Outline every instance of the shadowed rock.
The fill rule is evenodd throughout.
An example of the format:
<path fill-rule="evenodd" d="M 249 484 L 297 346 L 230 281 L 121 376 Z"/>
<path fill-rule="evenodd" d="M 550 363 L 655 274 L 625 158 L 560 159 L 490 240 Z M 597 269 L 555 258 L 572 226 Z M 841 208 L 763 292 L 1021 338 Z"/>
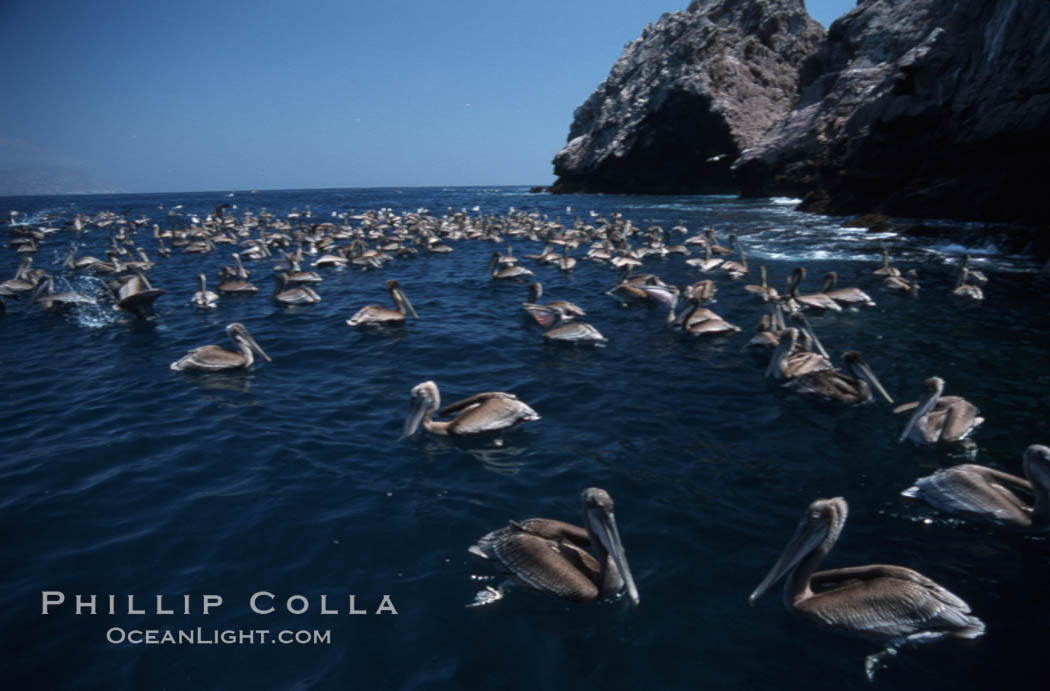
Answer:
<path fill-rule="evenodd" d="M 729 168 L 743 150 L 756 144 L 764 133 L 796 103 L 800 78 L 798 69 L 805 57 L 814 51 L 825 34 L 823 28 L 806 14 L 802 0 L 694 0 L 686 10 L 663 15 L 625 48 L 606 79 L 575 112 L 566 147 L 555 155 L 556 192 L 686 193 L 736 191 Z"/>

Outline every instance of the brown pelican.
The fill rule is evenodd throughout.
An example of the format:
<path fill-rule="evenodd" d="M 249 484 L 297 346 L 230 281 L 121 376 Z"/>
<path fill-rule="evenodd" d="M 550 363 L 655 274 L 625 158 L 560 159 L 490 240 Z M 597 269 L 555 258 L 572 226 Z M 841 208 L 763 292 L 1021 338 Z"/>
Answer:
<path fill-rule="evenodd" d="M 786 327 L 781 306 L 776 302 L 769 302 L 769 312 L 760 318 L 756 334 L 752 338 L 746 346 L 769 351 L 774 351 L 779 343 L 779 335 Z"/>
<path fill-rule="evenodd" d="M 839 312 L 842 310 L 841 306 L 828 296 L 821 293 L 801 295 L 798 292 L 798 287 L 801 281 L 805 279 L 806 273 L 805 269 L 800 266 L 794 269 L 788 279 L 788 296 L 803 308 L 808 307 Z"/>
<path fill-rule="evenodd" d="M 793 326 L 782 331 L 779 335 L 779 342 L 765 373 L 766 377 L 789 380 L 805 374 L 822 370 L 831 369 L 831 365 L 826 358 L 816 353 L 806 351 L 794 352 L 799 340 L 799 331 Z"/>
<path fill-rule="evenodd" d="M 712 300 L 717 290 L 717 286 L 712 280 L 707 279 L 698 281 L 687 287 L 684 293 L 686 298 L 690 299 L 695 298 L 700 301 L 705 301 Z"/>
<path fill-rule="evenodd" d="M 567 244 L 563 246 L 563 256 L 559 258 L 557 263 L 560 270 L 565 271 L 571 271 L 577 265 L 577 260 L 568 254 L 569 247 Z"/>
<path fill-rule="evenodd" d="M 170 368 L 177 371 L 195 370 L 200 371 L 219 371 L 251 367 L 254 361 L 253 350 L 268 362 L 272 362 L 271 358 L 265 353 L 241 323 L 235 322 L 226 326 L 226 332 L 238 347 L 239 353 L 232 352 L 215 345 L 206 345 L 190 351 L 176 362 L 171 363 Z"/>
<path fill-rule="evenodd" d="M 45 276 L 40 280 L 31 298 L 30 302 L 34 304 L 39 303 L 43 310 L 49 310 L 87 304 L 97 304 L 97 299 L 72 291 L 54 292 L 53 277 Z"/>
<path fill-rule="evenodd" d="M 753 284 L 745 285 L 744 289 L 752 294 L 756 294 L 764 300 L 762 301 L 775 300 L 778 298 L 778 293 L 775 288 L 768 286 L 767 279 L 767 271 L 765 265 L 759 266 L 761 280 L 760 284 Z"/>
<path fill-rule="evenodd" d="M 202 309 L 211 309 L 216 308 L 219 297 L 215 292 L 206 289 L 206 278 L 203 272 L 198 275 L 198 291 L 194 293 L 191 299 L 191 304 Z"/>
<path fill-rule="evenodd" d="M 498 251 L 494 251 L 487 268 L 491 269 L 490 274 L 493 279 L 508 280 L 523 280 L 528 276 L 534 275 L 530 270 L 512 263 L 507 265 L 504 261 L 506 257 L 501 256 Z"/>
<path fill-rule="evenodd" d="M 959 396 L 942 396 L 945 383 L 940 377 L 930 377 L 924 381 L 924 396 L 918 401 L 904 404 L 894 409 L 894 413 L 914 411 L 900 436 L 899 441 L 909 438 L 917 442 L 934 443 L 938 441 L 952 442 L 962 440 L 985 420 L 979 416 L 979 410 L 972 404 Z"/>
<path fill-rule="evenodd" d="M 827 369 L 796 376 L 788 385 L 800 392 L 819 396 L 845 404 L 857 404 L 869 402 L 873 399 L 873 388 L 892 406 L 893 401 L 873 372 L 858 352 L 850 350 L 846 352 L 843 357 L 845 371 Z"/>
<path fill-rule="evenodd" d="M 717 244 L 717 239 L 715 231 L 713 227 L 708 227 L 705 231 L 705 235 L 708 241 L 708 245 L 713 253 L 718 255 L 729 256 L 733 254 L 733 250 L 729 248 Z M 731 246 L 732 244 L 732 238 L 731 236 Z"/>
<path fill-rule="evenodd" d="M 674 303 L 669 303 L 670 309 L 668 320 L 673 326 L 680 326 L 684 333 L 695 335 L 714 335 L 738 332 L 740 328 L 727 322 L 720 316 L 711 310 L 700 307 L 702 300 L 694 294 L 689 299 L 691 306 L 685 310 L 677 317 L 673 317 Z"/>
<path fill-rule="evenodd" d="M 783 594 L 783 602 L 788 611 L 824 629 L 885 643 L 885 650 L 866 658 L 867 678 L 872 679 L 882 657 L 894 653 L 896 648 L 904 644 L 929 642 L 946 637 L 977 638 L 985 632 L 984 622 L 970 614 L 970 608 L 962 599 L 923 575 L 906 567 L 878 564 L 814 572 L 832 549 L 845 524 L 848 508 L 844 498 L 817 499 L 810 504 L 784 551 L 770 571 L 748 598 L 751 606 L 782 577 L 787 576 Z"/>
<path fill-rule="evenodd" d="M 232 270 L 228 267 L 223 267 L 221 274 L 224 280 L 217 286 L 217 290 L 222 293 L 254 293 L 258 291 L 258 288 L 248 281 L 248 273 L 244 268 L 238 253 L 232 255 L 236 268 Z"/>
<path fill-rule="evenodd" d="M 640 597 L 627 561 L 615 518 L 613 500 L 605 490 L 592 487 L 582 491 L 583 527 L 552 519 L 536 518 L 510 522 L 509 526 L 487 534 L 468 549 L 471 553 L 493 562 L 512 577 L 512 581 L 543 593 L 575 602 L 591 602 L 625 592 L 635 606 L 640 603 Z M 505 584 L 498 589 L 490 588 L 478 593 L 473 606 L 486 604 L 502 598 Z M 589 546 L 594 548 L 594 556 L 583 548 Z"/>
<path fill-rule="evenodd" d="M 164 291 L 152 288 L 151 284 L 141 269 L 135 269 L 133 274 L 123 279 L 111 283 L 110 287 L 118 301 L 114 309 L 128 312 L 144 319 L 150 319 L 156 316 L 153 309 L 153 304 Z"/>
<path fill-rule="evenodd" d="M 586 312 L 572 302 L 561 300 L 556 300 L 544 304 L 545 307 L 558 307 L 562 309 L 569 318 L 576 316 L 586 316 Z M 538 305 L 543 293 L 543 288 L 541 283 L 537 281 L 529 284 L 529 294 L 527 303 L 524 305 Z"/>
<path fill-rule="evenodd" d="M 705 243 L 704 248 L 705 256 L 703 259 L 699 258 L 691 258 L 686 260 L 686 264 L 696 267 L 700 272 L 708 272 L 720 267 L 724 263 L 724 259 L 712 258 L 711 244 Z"/>
<path fill-rule="evenodd" d="M 544 306 L 526 303 L 523 307 L 540 325 L 547 328 L 543 335 L 544 339 L 569 342 L 603 342 L 607 340 L 596 328 L 589 324 L 581 322 L 569 321 L 564 310 L 558 306 Z"/>
<path fill-rule="evenodd" d="M 346 321 L 348 326 L 404 324 L 406 317 L 406 309 L 415 319 L 419 319 L 413 307 L 396 280 L 387 280 L 386 286 L 391 298 L 395 305 L 396 309 L 392 309 L 376 305 L 369 305 L 362 308 L 351 318 Z"/>
<path fill-rule="evenodd" d="M 825 274 L 825 281 L 820 293 L 826 295 L 835 301 L 843 305 L 850 306 L 864 305 L 865 306 L 875 306 L 876 304 L 871 297 L 857 287 L 836 288 L 837 280 L 837 275 L 835 271 L 830 271 Z"/>
<path fill-rule="evenodd" d="M 4 290 L 10 296 L 17 297 L 22 293 L 34 290 L 38 285 L 39 281 L 31 278 L 31 273 L 30 268 L 34 258 L 27 256 L 22 258 L 20 265 L 13 278 L 3 281 L 0 285 L 0 290 Z"/>
<path fill-rule="evenodd" d="M 642 287 L 658 286 L 667 287 L 657 276 L 650 274 L 643 274 L 631 275 L 631 267 L 625 265 L 621 270 L 619 283 L 605 293 L 612 296 L 617 293 L 621 293 L 627 297 L 637 299 L 648 299 L 653 296 Z"/>
<path fill-rule="evenodd" d="M 410 410 L 403 427 L 403 436 L 412 436 L 421 424 L 427 432 L 439 435 L 466 435 L 501 431 L 512 427 L 519 423 L 541 419 L 537 413 L 513 394 L 504 392 L 484 392 L 456 402 L 440 409 L 440 394 L 434 381 L 427 381 L 414 386 L 411 392 Z M 448 421 L 439 421 L 431 419 L 435 413 L 445 416 L 456 412 L 456 417 Z"/>
<path fill-rule="evenodd" d="M 1050 532 L 1050 448 L 1040 445 L 1031 445 L 1023 453 L 1023 469 L 1026 479 L 980 465 L 964 464 L 941 470 L 932 475 L 915 480 L 915 484 L 902 492 L 902 496 L 923 500 L 936 508 L 965 518 L 991 523 L 1026 532 Z"/>
<path fill-rule="evenodd" d="M 971 259 L 971 255 L 966 252 L 961 259 L 959 269 L 959 273 L 965 273 L 967 277 L 979 283 L 983 284 L 988 282 L 986 275 L 980 271 L 969 267 Z"/>
<path fill-rule="evenodd" d="M 720 267 L 727 272 L 730 278 L 736 279 L 745 277 L 749 272 L 747 255 L 743 248 L 737 240 L 735 235 L 731 235 L 731 244 L 737 247 L 740 255 L 740 262 L 732 261 L 725 261 Z"/>
<path fill-rule="evenodd" d="M 965 283 L 970 274 L 969 269 L 963 268 L 959 273 L 952 294 L 955 296 L 971 299 L 976 301 L 980 301 L 984 299 L 983 290 L 977 285 Z"/>
<path fill-rule="evenodd" d="M 273 299 L 277 302 L 287 305 L 295 305 L 316 304 L 320 302 L 322 298 L 310 286 L 294 284 L 289 278 L 288 274 L 280 271 L 277 275 Z"/>
<path fill-rule="evenodd" d="M 896 268 L 889 266 L 888 250 L 885 248 L 881 248 L 882 263 L 881 267 L 873 271 L 873 274 L 879 276 L 900 276 L 900 271 Z"/>
<path fill-rule="evenodd" d="M 907 272 L 907 278 L 896 276 L 887 276 L 883 281 L 883 287 L 888 290 L 901 293 L 908 293 L 913 297 L 917 297 L 920 286 L 917 279 L 917 272 L 914 268 Z"/>

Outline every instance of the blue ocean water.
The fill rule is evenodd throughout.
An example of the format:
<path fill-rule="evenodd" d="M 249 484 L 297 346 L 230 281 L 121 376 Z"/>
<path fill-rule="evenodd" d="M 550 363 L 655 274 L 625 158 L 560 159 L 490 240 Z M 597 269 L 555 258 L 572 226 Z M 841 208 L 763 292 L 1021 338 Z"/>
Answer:
<path fill-rule="evenodd" d="M 260 294 L 220 300 L 218 309 L 202 313 L 189 305 L 199 270 L 214 284 L 232 249 L 160 259 L 149 277 L 164 292 L 152 323 L 115 312 L 105 303 L 56 316 L 11 300 L 0 320 L 0 430 L 0 525 L 5 557 L 0 600 L 6 688 L 265 688 L 516 689 L 869 688 L 861 664 L 875 646 L 814 630 L 785 612 L 776 589 L 750 609 L 746 599 L 776 559 L 811 499 L 842 495 L 850 504 L 849 522 L 826 567 L 886 563 L 913 567 L 962 596 L 988 625 L 984 638 L 904 650 L 878 675 L 877 685 L 898 689 L 1042 688 L 1050 555 L 1045 538 L 1015 536 L 946 518 L 897 496 L 916 477 L 968 460 L 1019 474 L 1022 449 L 1050 441 L 1047 281 L 1030 258 L 1004 255 L 991 245 L 974 247 L 843 227 L 840 220 L 794 212 L 791 200 L 742 200 L 730 197 L 551 196 L 505 187 L 377 189 L 13 198 L 0 200 L 23 220 L 59 228 L 40 245 L 33 265 L 54 273 L 57 285 L 92 293 L 102 281 L 59 268 L 71 242 L 101 257 L 111 234 L 97 228 L 78 234 L 62 227 L 76 212 L 125 211 L 166 227 L 229 202 L 231 213 L 311 211 L 313 220 L 372 209 L 504 215 L 513 207 L 570 223 L 619 212 L 645 229 L 651 222 L 736 233 L 777 287 L 796 264 L 818 277 L 828 269 L 873 295 L 876 308 L 810 317 L 832 355 L 858 348 L 898 401 L 914 400 L 931 374 L 979 406 L 986 421 L 967 445 L 928 447 L 896 442 L 904 420 L 879 403 L 847 409 L 801 397 L 762 378 L 766 362 L 743 348 L 764 308 L 739 282 L 720 277 L 715 311 L 744 329 L 736 335 L 697 340 L 668 329 L 657 305 L 626 306 L 602 293 L 618 280 L 608 266 L 581 261 L 571 274 L 524 260 L 545 287 L 544 299 L 574 300 L 610 341 L 598 348 L 553 346 L 524 318 L 525 285 L 491 281 L 484 264 L 509 242 L 518 256 L 543 249 L 527 240 L 455 242 L 452 254 L 398 258 L 377 271 L 325 271 L 320 305 L 287 309 L 270 300 L 272 262 L 246 263 Z M 475 539 L 513 519 L 542 516 L 580 522 L 580 491 L 589 485 L 608 489 L 642 600 L 637 608 L 620 601 L 578 607 L 519 589 L 487 608 L 464 607 L 497 573 L 466 552 Z M 513 391 L 543 417 L 495 439 L 399 438 L 412 386 L 431 378 L 448 401 L 486 390 Z M 171 371 L 168 364 L 199 344 L 230 344 L 222 330 L 233 320 L 243 322 L 274 361 L 237 374 L 194 375 Z M 112 630 L 198 630 L 328 631 L 328 641 L 315 644 L 111 644 Z M 344 323 L 363 304 L 388 304 L 384 283 L 399 280 L 421 318 L 397 329 L 354 331 Z M 885 293 L 872 273 L 885 244 L 901 269 L 917 268 L 923 286 L 918 300 Z M 990 278 L 983 305 L 964 305 L 950 298 L 955 263 L 965 251 Z M 681 287 L 701 278 L 680 256 L 647 259 L 644 268 Z M 20 257 L 6 242 L 0 249 L 0 278 L 12 276 Z M 253 614 L 248 600 L 260 590 L 273 594 L 273 614 Z M 75 613 L 75 595 L 97 594 L 97 614 Z M 43 592 L 60 591 L 67 601 L 42 615 Z M 284 604 L 294 594 L 307 598 L 308 611 L 291 615 Z M 204 595 L 221 595 L 223 604 L 204 615 Z M 386 594 L 398 613 L 375 614 Z M 148 226 L 135 237 L 152 255 Z M 128 594 L 146 614 L 127 614 Z M 117 614 L 105 614 L 110 593 L 116 595 Z M 350 594 L 366 615 L 348 614 Z M 157 614 L 156 595 L 176 614 Z"/>

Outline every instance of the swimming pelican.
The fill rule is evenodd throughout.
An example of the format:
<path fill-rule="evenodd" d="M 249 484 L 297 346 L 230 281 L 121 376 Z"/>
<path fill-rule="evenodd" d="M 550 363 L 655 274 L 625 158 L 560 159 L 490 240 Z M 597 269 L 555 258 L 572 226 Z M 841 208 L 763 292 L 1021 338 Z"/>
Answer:
<path fill-rule="evenodd" d="M 576 316 L 586 316 L 586 312 L 572 302 L 561 300 L 546 302 L 543 306 L 548 307 L 558 307 L 562 309 L 568 318 Z M 526 305 L 538 305 L 543 293 L 543 287 L 541 283 L 537 281 L 529 284 L 529 295 Z"/>
<path fill-rule="evenodd" d="M 986 275 L 980 271 L 969 267 L 971 259 L 971 255 L 967 253 L 962 256 L 960 263 L 959 270 L 960 273 L 965 273 L 968 277 L 979 283 L 983 284 L 988 282 Z"/>
<path fill-rule="evenodd" d="M 964 464 L 948 468 L 917 480 L 915 484 L 902 492 L 903 496 L 915 499 L 922 499 L 937 509 L 966 518 L 999 525 L 1026 532 L 1050 532 L 1050 448 L 1040 445 L 1031 445 L 1023 453 L 1022 467 L 1026 479 L 980 465 Z"/>
<path fill-rule="evenodd" d="M 784 551 L 770 571 L 748 598 L 752 606 L 769 588 L 786 575 L 783 602 L 788 611 L 822 628 L 844 634 L 857 636 L 885 644 L 885 650 L 867 657 L 865 668 L 870 681 L 873 677 L 880 659 L 903 644 L 929 642 L 946 637 L 975 638 L 984 634 L 985 624 L 971 613 L 970 607 L 959 597 L 920 573 L 904 567 L 880 564 L 843 568 L 814 572 L 834 546 L 845 524 L 848 510 L 846 501 L 840 497 L 816 500 L 810 504 Z"/>
<path fill-rule="evenodd" d="M 406 319 L 406 308 L 416 320 L 420 319 L 397 281 L 388 279 L 386 286 L 391 298 L 395 305 L 396 309 L 392 309 L 376 305 L 369 305 L 362 308 L 351 318 L 345 322 L 350 326 L 403 324 Z"/>
<path fill-rule="evenodd" d="M 727 272 L 730 278 L 737 279 L 746 276 L 749 272 L 748 260 L 747 255 L 742 246 L 737 240 L 735 235 L 731 235 L 731 244 L 737 247 L 740 255 L 740 262 L 732 261 L 725 261 L 720 267 Z"/>
<path fill-rule="evenodd" d="M 293 284 L 286 272 L 277 273 L 273 299 L 277 302 L 287 305 L 302 305 L 319 303 L 322 299 L 313 288 L 307 285 Z"/>
<path fill-rule="evenodd" d="M 924 396 L 918 401 L 901 405 L 894 409 L 895 414 L 914 410 L 899 438 L 899 442 L 909 438 L 917 442 L 934 443 L 938 441 L 952 442 L 962 440 L 985 420 L 979 416 L 979 410 L 972 404 L 959 396 L 942 396 L 945 383 L 943 379 L 935 376 L 924 380 Z"/>
<path fill-rule="evenodd" d="M 544 306 L 526 303 L 523 307 L 540 325 L 546 328 L 543 335 L 544 339 L 568 342 L 603 342 L 607 340 L 595 327 L 587 323 L 573 321 L 569 321 L 564 310 L 558 306 Z"/>
<path fill-rule="evenodd" d="M 864 305 L 865 306 L 875 306 L 876 304 L 868 294 L 856 287 L 848 287 L 836 289 L 837 279 L 837 274 L 833 271 L 828 271 L 825 275 L 825 281 L 820 293 L 826 295 L 835 301 L 843 305 L 850 306 Z"/>
<path fill-rule="evenodd" d="M 226 326 L 226 332 L 238 347 L 239 353 L 232 352 L 215 345 L 206 345 L 190 351 L 176 362 L 171 363 L 170 368 L 177 371 L 193 370 L 210 372 L 251 367 L 254 361 L 253 350 L 268 362 L 272 362 L 271 358 L 265 353 L 241 323 L 235 322 Z"/>
<path fill-rule="evenodd" d="M 198 291 L 194 293 L 191 299 L 191 304 L 202 309 L 211 309 L 216 308 L 219 297 L 215 292 L 206 289 L 206 278 L 203 272 L 198 275 Z"/>
<path fill-rule="evenodd" d="M 700 297 L 694 294 L 687 299 L 692 306 L 685 310 L 677 317 L 673 316 L 674 306 L 673 302 L 669 304 L 670 310 L 668 321 L 674 326 L 680 326 L 684 333 L 692 335 L 714 335 L 738 332 L 740 328 L 725 321 L 722 317 L 711 310 L 700 307 L 702 301 Z"/>
<path fill-rule="evenodd" d="M 97 304 L 97 299 L 73 291 L 53 292 L 53 280 L 51 276 L 45 275 L 39 282 L 30 300 L 31 304 L 40 303 L 42 310 L 49 310 L 87 304 Z"/>
<path fill-rule="evenodd" d="M 236 268 L 232 270 L 228 267 L 224 267 L 220 273 L 224 280 L 217 286 L 217 290 L 222 293 L 237 293 L 244 294 L 257 292 L 258 288 L 248 281 L 248 273 L 244 268 L 238 253 L 233 253 L 232 257 L 235 263 Z"/>
<path fill-rule="evenodd" d="M 504 263 L 507 257 L 501 256 L 498 251 L 494 251 L 487 267 L 491 270 L 490 274 L 493 279 L 508 280 L 523 280 L 528 276 L 534 275 L 529 269 L 517 265 L 513 263 L 509 264 Z"/>
<path fill-rule="evenodd" d="M 720 267 L 724 263 L 724 259 L 712 258 L 711 244 L 705 243 L 704 248 L 705 257 L 703 259 L 699 258 L 691 258 L 686 260 L 686 264 L 695 267 L 702 272 L 708 272 Z"/>
<path fill-rule="evenodd" d="M 121 281 L 116 281 L 109 285 L 118 301 L 113 309 L 128 312 L 144 319 L 151 319 L 156 316 L 152 305 L 164 291 L 159 289 L 154 289 L 141 269 L 135 269 L 134 273 Z M 114 286 L 113 283 L 119 284 Z"/>
<path fill-rule="evenodd" d="M 881 249 L 882 263 L 881 267 L 873 271 L 873 274 L 879 276 L 900 276 L 900 272 L 897 268 L 889 266 L 889 260 L 888 251 L 885 247 Z"/>
<path fill-rule="evenodd" d="M 799 330 L 794 327 L 790 327 L 780 332 L 778 345 L 771 358 L 765 373 L 766 377 L 789 380 L 809 373 L 832 368 L 831 363 L 824 357 L 816 353 L 806 351 L 794 352 L 799 340 Z"/>
<path fill-rule="evenodd" d="M 583 527 L 552 519 L 536 518 L 510 522 L 509 526 L 487 534 L 468 549 L 471 553 L 495 563 L 518 583 L 543 593 L 575 602 L 593 602 L 602 598 L 625 592 L 635 606 L 640 603 L 640 597 L 627 561 L 616 523 L 613 500 L 605 490 L 592 487 L 582 491 Z M 503 597 L 505 584 L 498 589 L 489 587 L 478 593 L 473 606 L 487 604 Z M 582 548 L 589 546 L 594 548 L 594 556 Z"/>
<path fill-rule="evenodd" d="M 984 299 L 983 290 L 977 285 L 966 283 L 967 278 L 970 276 L 970 271 L 964 267 L 959 273 L 952 293 L 954 296 L 968 298 L 976 301 L 980 301 Z"/>
<path fill-rule="evenodd" d="M 913 297 L 917 297 L 920 286 L 917 279 L 917 271 L 911 268 L 907 273 L 907 278 L 896 276 L 888 276 L 884 279 L 882 284 L 885 289 L 900 293 L 908 293 Z"/>
<path fill-rule="evenodd" d="M 806 272 L 803 266 L 795 267 L 788 279 L 788 296 L 803 308 L 808 307 L 838 312 L 842 310 L 841 306 L 828 296 L 822 293 L 800 295 L 798 292 L 798 287 L 801 282 L 806 276 Z"/>
<path fill-rule="evenodd" d="M 858 352 L 851 350 L 843 354 L 844 371 L 827 369 L 800 375 L 791 380 L 788 385 L 802 393 L 813 394 L 845 404 L 860 404 L 873 400 L 873 390 L 878 392 L 891 406 L 894 402 L 874 373 Z"/>
<path fill-rule="evenodd" d="M 456 402 L 440 409 L 440 395 L 437 385 L 432 381 L 425 381 L 412 388 L 409 414 L 403 426 L 403 436 L 412 436 L 421 424 L 427 432 L 439 435 L 466 435 L 502 431 L 523 422 L 537 420 L 541 417 L 513 394 L 504 392 L 484 392 Z M 431 419 L 435 413 L 444 416 L 457 412 L 453 420 L 439 421 Z"/>
<path fill-rule="evenodd" d="M 744 289 L 752 294 L 756 294 L 764 300 L 762 301 L 776 300 L 778 297 L 778 293 L 775 288 L 769 287 L 767 281 L 767 271 L 765 265 L 759 266 L 761 281 L 758 285 L 753 284 L 745 285 Z"/>

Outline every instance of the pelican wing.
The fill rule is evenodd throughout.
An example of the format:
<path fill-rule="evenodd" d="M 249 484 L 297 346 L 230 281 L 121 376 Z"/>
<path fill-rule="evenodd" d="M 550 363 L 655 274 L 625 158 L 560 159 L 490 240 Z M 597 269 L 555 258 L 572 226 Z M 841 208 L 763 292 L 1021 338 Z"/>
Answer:
<path fill-rule="evenodd" d="M 581 602 L 592 601 L 598 597 L 599 589 L 595 582 L 599 570 L 597 562 L 593 557 L 569 542 L 559 542 L 522 531 L 519 527 L 513 525 L 484 536 L 470 551 L 495 562 L 502 568 L 530 587 L 545 593 L 573 601 Z"/>
<path fill-rule="evenodd" d="M 814 394 L 830 399 L 847 403 L 858 403 L 868 399 L 869 394 L 864 383 L 859 381 L 848 375 L 836 370 L 822 370 L 803 375 L 789 382 L 788 386 L 792 386 L 800 392 Z"/>
<path fill-rule="evenodd" d="M 919 479 L 914 486 L 904 492 L 905 496 L 922 499 L 934 507 L 952 514 L 967 516 L 995 523 L 1003 523 L 1019 527 L 1028 527 L 1032 521 L 1029 507 L 1003 484 L 1031 492 L 1031 484 L 1025 480 L 982 466 L 971 464 L 961 464 Z"/>
<path fill-rule="evenodd" d="M 482 392 L 447 405 L 438 411 L 437 415 L 446 416 L 461 409 L 478 404 L 495 397 L 506 398 L 517 400 L 516 395 L 505 392 L 494 391 L 490 392 Z"/>
<path fill-rule="evenodd" d="M 958 398 L 948 406 L 941 431 L 941 438 L 946 441 L 954 441 L 962 439 L 984 421 L 978 415 L 979 411 L 974 405 L 962 398 Z"/>
<path fill-rule="evenodd" d="M 479 404 L 467 408 L 449 423 L 448 429 L 450 434 L 472 434 L 506 429 L 524 421 L 540 418 L 530 407 L 513 397 L 496 396 L 485 400 Z"/>
<path fill-rule="evenodd" d="M 245 366 L 245 358 L 239 353 L 232 352 L 215 345 L 207 345 L 195 349 L 189 352 L 176 363 L 180 369 L 221 370 L 241 367 Z"/>
<path fill-rule="evenodd" d="M 970 608 L 963 600 L 930 579 L 910 569 L 888 565 L 869 565 L 818 572 L 812 576 L 810 585 L 824 590 L 798 604 L 798 610 L 821 625 L 880 640 L 907 636 L 921 631 L 968 637 L 980 636 L 985 627 L 979 619 L 970 615 Z"/>

